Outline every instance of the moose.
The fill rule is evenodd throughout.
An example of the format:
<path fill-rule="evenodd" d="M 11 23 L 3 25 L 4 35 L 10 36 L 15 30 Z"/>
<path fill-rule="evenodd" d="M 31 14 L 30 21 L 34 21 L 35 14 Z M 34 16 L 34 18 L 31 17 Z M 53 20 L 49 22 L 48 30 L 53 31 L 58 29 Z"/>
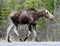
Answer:
<path fill-rule="evenodd" d="M 12 28 L 13 27 L 14 27 L 14 31 L 19 38 L 18 27 L 18 25 L 23 25 L 27 24 L 28 25 L 28 29 L 29 29 L 28 33 L 25 39 L 24 40 L 22 39 L 19 40 L 27 41 L 25 40 L 31 35 L 29 34 L 33 33 L 33 37 L 32 40 L 36 40 L 37 38 L 36 30 L 36 26 L 37 22 L 40 17 L 44 16 L 44 17 L 49 19 L 52 20 L 54 19 L 54 17 L 47 9 L 43 8 L 39 10 L 40 9 L 30 8 L 27 10 L 22 12 L 20 11 L 15 11 L 10 14 L 9 17 L 12 22 L 11 26 L 10 24 L 9 27 L 7 29 L 7 37 L 6 38 L 8 42 L 11 42 L 9 32 L 10 34 L 10 32 Z M 33 29 L 33 30 L 32 31 L 32 29 Z"/>

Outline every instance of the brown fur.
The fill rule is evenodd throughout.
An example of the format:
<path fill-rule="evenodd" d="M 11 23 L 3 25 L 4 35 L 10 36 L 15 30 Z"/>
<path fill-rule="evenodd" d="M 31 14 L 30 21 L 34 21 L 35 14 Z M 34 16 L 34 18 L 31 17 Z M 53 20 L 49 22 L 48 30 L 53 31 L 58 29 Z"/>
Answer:
<path fill-rule="evenodd" d="M 51 18 L 52 17 L 52 14 L 51 17 L 49 16 L 48 12 L 45 11 L 45 9 L 41 11 L 39 11 L 33 8 L 31 8 L 23 12 L 20 11 L 17 11 L 10 14 L 11 21 L 13 22 L 14 25 L 16 26 L 16 28 L 18 28 L 17 26 L 18 26 L 18 24 L 27 24 L 28 25 L 29 30 L 32 33 L 32 27 L 31 27 L 32 24 L 34 30 L 36 30 L 36 22 L 41 16 L 45 16 L 46 18 L 49 18 L 49 17 Z M 35 36 L 34 37 L 35 37 L 35 40 L 37 37 L 36 37 L 36 32 L 33 31 L 33 33 L 35 33 L 35 34 L 34 34 Z M 25 41 L 28 38 L 29 35 L 31 35 L 29 34 L 29 35 L 27 35 L 27 37 L 24 40 Z M 18 30 L 18 29 L 17 29 Z M 8 35 L 8 34 L 7 34 Z M 8 37 L 8 36 L 7 37 Z M 34 38 L 33 39 L 34 39 Z"/>

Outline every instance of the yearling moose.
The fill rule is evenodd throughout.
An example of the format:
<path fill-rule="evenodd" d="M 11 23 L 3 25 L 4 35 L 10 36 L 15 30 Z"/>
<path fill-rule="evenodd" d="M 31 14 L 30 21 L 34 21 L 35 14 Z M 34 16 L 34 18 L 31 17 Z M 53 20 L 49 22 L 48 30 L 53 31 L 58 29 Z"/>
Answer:
<path fill-rule="evenodd" d="M 37 36 L 36 31 L 36 24 L 39 18 L 43 16 L 51 20 L 55 19 L 54 18 L 54 17 L 47 9 L 43 8 L 40 10 L 40 11 L 33 8 L 31 8 L 23 12 L 19 11 L 15 11 L 10 14 L 10 16 L 9 16 L 13 24 L 10 25 L 7 29 L 7 39 L 9 43 L 10 41 L 10 35 L 9 34 L 12 27 L 14 27 L 14 31 L 19 38 L 18 27 L 18 25 L 21 24 L 22 25 L 27 24 L 28 26 L 29 31 L 26 37 L 23 41 L 25 41 L 33 31 L 33 37 L 32 40 L 36 40 Z M 21 38 L 20 40 L 22 40 Z M 32 29 L 33 27 L 33 30 Z"/>

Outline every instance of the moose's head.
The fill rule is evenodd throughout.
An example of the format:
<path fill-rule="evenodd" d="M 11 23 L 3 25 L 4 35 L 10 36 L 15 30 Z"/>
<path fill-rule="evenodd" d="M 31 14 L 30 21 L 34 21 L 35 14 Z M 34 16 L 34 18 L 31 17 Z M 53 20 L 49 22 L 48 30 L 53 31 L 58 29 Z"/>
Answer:
<path fill-rule="evenodd" d="M 54 14 L 53 16 L 47 9 L 43 8 L 41 14 L 47 18 L 51 20 L 55 19 L 54 18 Z"/>

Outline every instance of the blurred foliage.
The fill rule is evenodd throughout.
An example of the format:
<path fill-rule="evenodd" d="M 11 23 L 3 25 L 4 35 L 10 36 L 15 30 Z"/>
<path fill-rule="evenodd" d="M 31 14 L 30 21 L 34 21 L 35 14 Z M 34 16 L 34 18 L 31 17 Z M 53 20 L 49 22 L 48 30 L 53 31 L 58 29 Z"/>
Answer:
<path fill-rule="evenodd" d="M 57 5 L 60 5 L 60 0 L 57 0 Z"/>
<path fill-rule="evenodd" d="M 27 0 L 24 2 L 24 5 L 29 7 L 32 8 L 30 7 L 36 8 L 40 8 L 42 2 L 40 1 L 42 0 L 29 0 L 31 1 Z"/>
<path fill-rule="evenodd" d="M 3 2 L 4 1 L 0 0 L 0 24 L 1 26 L 2 14 L 1 10 L 2 8 Z"/>
<path fill-rule="evenodd" d="M 0 0 L 1 4 L 0 5 L 1 6 L 0 9 L 0 24 L 2 27 L 3 23 L 7 22 L 8 17 L 11 12 L 15 10 L 19 10 L 21 7 L 20 3 L 18 2 L 16 1 L 18 0 L 9 0 L 8 2 L 4 2 L 4 0 Z"/>
<path fill-rule="evenodd" d="M 41 1 L 45 4 L 42 4 L 43 7 L 47 9 L 52 13 L 53 13 L 54 7 L 54 0 L 49 0 L 51 1 L 47 0 L 43 0 Z"/>

